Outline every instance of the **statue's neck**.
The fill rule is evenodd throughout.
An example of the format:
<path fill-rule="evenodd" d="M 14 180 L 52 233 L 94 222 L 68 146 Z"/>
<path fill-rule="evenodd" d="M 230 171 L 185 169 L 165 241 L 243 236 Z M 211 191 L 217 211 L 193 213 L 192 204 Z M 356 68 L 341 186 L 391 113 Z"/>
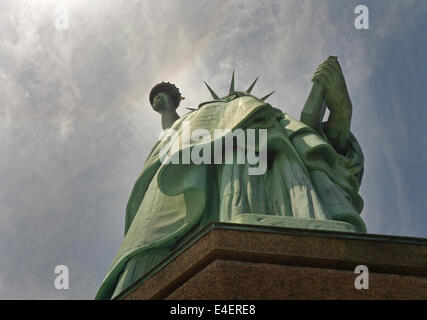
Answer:
<path fill-rule="evenodd" d="M 163 130 L 164 130 L 170 127 L 175 121 L 179 119 L 179 115 L 177 114 L 176 110 L 172 110 L 162 114 L 162 126 Z"/>

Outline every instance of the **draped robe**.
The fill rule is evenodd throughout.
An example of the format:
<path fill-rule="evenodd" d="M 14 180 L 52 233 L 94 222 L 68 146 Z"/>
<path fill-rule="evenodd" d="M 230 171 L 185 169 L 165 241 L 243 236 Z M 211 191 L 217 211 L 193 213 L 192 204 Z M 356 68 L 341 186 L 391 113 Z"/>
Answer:
<path fill-rule="evenodd" d="M 346 155 L 337 154 L 324 132 L 324 123 L 316 131 L 268 104 L 252 96 L 248 95 L 229 101 L 214 101 L 201 104 L 197 110 L 187 114 L 175 122 L 171 128 L 177 132 L 180 139 L 158 142 L 150 153 L 143 170 L 135 184 L 126 209 L 125 226 L 125 237 L 99 290 L 96 299 L 110 299 L 116 297 L 174 250 L 185 238 L 213 221 L 248 224 L 366 233 L 366 227 L 360 216 L 363 206 L 363 201 L 358 192 L 363 172 L 363 154 L 355 137 L 351 133 Z M 249 164 L 184 164 L 162 163 L 159 156 L 167 142 L 170 156 L 182 156 L 186 149 L 191 150 L 197 145 L 191 140 L 183 143 L 184 120 L 191 124 L 191 130 L 206 129 L 213 135 L 213 129 L 267 129 L 268 166 L 264 175 L 248 175 Z M 203 143 L 213 146 L 220 139 L 225 140 L 225 135 L 213 138 Z"/>

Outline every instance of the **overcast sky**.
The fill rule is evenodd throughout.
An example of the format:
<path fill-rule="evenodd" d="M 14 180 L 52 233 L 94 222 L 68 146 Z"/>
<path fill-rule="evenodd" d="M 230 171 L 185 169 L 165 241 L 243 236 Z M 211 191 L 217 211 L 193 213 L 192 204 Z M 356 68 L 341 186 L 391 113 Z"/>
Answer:
<path fill-rule="evenodd" d="M 310 78 L 317 65 L 330 55 L 339 56 L 353 104 L 352 131 L 362 146 L 365 157 L 365 174 L 360 191 L 366 203 L 362 216 L 370 233 L 427 238 L 427 137 L 426 133 L 427 45 L 427 0 L 330 1 L 186 0 L 0 0 L 0 234 L 0 299 L 92 299 L 96 292 L 123 238 L 125 207 L 134 183 L 161 130 L 160 116 L 152 110 L 148 102 L 148 92 L 159 81 L 169 81 L 176 84 L 186 98 L 179 113 L 210 98 L 203 84 L 204 79 L 221 95 L 226 93 L 233 68 L 236 72 L 236 90 L 245 90 L 259 74 L 260 79 L 253 93 L 259 97 L 276 90 L 269 102 L 297 119 L 311 87 Z M 359 4 L 366 4 L 370 11 L 370 30 L 356 30 L 354 8 Z M 62 263 L 70 269 L 70 290 L 56 290 L 54 268 Z M 59 31 L 55 26 L 59 5 L 64 5 L 69 15 L 69 29 Z"/>

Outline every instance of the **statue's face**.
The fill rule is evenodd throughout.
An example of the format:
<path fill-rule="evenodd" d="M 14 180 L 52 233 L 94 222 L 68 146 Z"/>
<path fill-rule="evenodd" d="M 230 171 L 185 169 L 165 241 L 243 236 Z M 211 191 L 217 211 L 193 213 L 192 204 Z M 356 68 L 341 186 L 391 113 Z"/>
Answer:
<path fill-rule="evenodd" d="M 175 109 L 175 107 L 172 99 L 169 94 L 165 93 L 166 92 L 162 92 L 158 94 L 157 94 L 153 100 L 153 102 L 152 106 L 155 111 L 160 112 L 164 112 L 166 111 Z"/>

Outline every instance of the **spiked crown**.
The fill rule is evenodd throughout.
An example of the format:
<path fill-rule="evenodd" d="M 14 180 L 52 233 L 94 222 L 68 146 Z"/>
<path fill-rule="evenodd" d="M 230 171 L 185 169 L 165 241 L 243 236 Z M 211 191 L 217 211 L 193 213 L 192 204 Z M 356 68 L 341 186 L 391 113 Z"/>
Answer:
<path fill-rule="evenodd" d="M 231 96 L 238 94 L 242 94 L 242 92 L 235 91 L 234 86 L 234 71 L 233 71 L 229 92 L 227 96 L 222 98 L 221 99 L 205 81 L 205 84 L 212 96 L 215 100 L 221 100 L 226 99 Z M 243 94 L 245 94 L 249 95 L 254 87 L 259 77 L 257 77 L 253 83 L 250 86 Z M 274 91 L 259 99 L 263 101 L 264 101 L 274 93 Z"/>

